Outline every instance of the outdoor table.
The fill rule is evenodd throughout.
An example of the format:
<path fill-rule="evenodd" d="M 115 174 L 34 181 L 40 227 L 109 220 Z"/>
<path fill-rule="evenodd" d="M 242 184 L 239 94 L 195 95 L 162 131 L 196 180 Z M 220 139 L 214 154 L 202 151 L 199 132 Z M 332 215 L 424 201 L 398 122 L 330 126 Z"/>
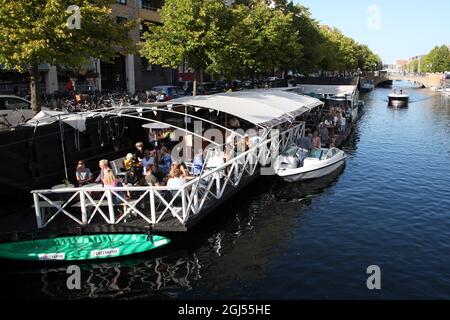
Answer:
<path fill-rule="evenodd" d="M 56 185 L 51 188 L 51 190 L 66 189 L 74 188 L 74 185 L 72 184 L 58 184 L 60 185 Z"/>
<path fill-rule="evenodd" d="M 82 188 L 102 188 L 103 186 L 102 184 L 98 183 L 92 183 L 82 186 Z"/>
<path fill-rule="evenodd" d="M 71 189 L 75 187 L 74 186 L 73 184 L 58 184 L 60 185 L 56 185 L 51 188 L 52 191 L 57 190 L 67 189 Z M 55 200 L 64 201 L 68 200 L 70 194 L 68 193 L 60 193 L 54 196 L 58 199 Z"/>

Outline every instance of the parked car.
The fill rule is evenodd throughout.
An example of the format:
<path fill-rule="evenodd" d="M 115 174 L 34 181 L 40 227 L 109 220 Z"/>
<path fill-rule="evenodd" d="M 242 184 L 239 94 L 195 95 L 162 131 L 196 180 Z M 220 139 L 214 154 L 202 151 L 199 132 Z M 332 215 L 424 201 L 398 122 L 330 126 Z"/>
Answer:
<path fill-rule="evenodd" d="M 31 109 L 31 104 L 29 101 L 17 96 L 9 95 L 0 95 L 0 131 L 10 130 L 14 127 L 24 123 L 30 119 L 34 117 L 33 111 Z"/>
<path fill-rule="evenodd" d="M 202 83 L 198 85 L 197 90 L 197 94 L 200 95 L 209 95 L 218 93 L 222 91 L 223 90 L 220 90 L 214 82 L 205 82 L 207 83 Z"/>
<path fill-rule="evenodd" d="M 156 86 L 151 89 L 151 91 L 155 92 L 157 95 L 157 101 L 162 102 L 167 101 L 181 97 L 185 95 L 185 91 L 181 88 L 176 86 L 166 85 L 164 86 Z"/>
<path fill-rule="evenodd" d="M 445 74 L 445 80 L 450 80 L 450 71 L 446 71 Z"/>
<path fill-rule="evenodd" d="M 228 84 L 226 80 L 217 80 L 215 83 L 215 84 L 219 91 L 226 91 L 228 87 Z"/>

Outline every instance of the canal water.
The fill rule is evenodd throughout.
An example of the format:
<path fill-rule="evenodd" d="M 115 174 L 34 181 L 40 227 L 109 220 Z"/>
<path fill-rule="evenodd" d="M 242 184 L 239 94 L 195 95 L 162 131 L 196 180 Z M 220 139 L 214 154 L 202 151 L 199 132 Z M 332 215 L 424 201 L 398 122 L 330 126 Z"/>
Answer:
<path fill-rule="evenodd" d="M 3 296 L 45 299 L 74 299 L 97 298 L 132 299 L 341 299 L 345 298 L 368 299 L 413 299 L 450 298 L 450 99 L 439 96 L 426 89 L 412 89 L 409 83 L 395 83 L 408 89 L 412 103 L 405 109 L 392 109 L 387 106 L 388 89 L 378 89 L 364 96 L 366 111 L 353 134 L 343 147 L 349 156 L 345 168 L 320 181 L 293 184 L 285 183 L 274 177 L 263 177 L 188 234 L 175 239 L 171 245 L 162 251 L 112 262 L 80 265 L 82 272 L 82 289 L 70 291 L 66 287 L 67 276 L 65 266 L 40 267 L 3 264 L 0 268 L 0 280 Z M 372 265 L 379 266 L 381 271 L 381 290 L 367 290 L 367 268 Z"/>

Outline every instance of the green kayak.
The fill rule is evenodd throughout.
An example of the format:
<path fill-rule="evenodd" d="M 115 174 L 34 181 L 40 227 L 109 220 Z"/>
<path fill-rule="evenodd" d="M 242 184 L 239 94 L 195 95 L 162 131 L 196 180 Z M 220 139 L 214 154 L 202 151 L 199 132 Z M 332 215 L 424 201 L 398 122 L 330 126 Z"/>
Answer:
<path fill-rule="evenodd" d="M 19 242 L 13 242 L 0 244 L 0 258 L 16 260 L 43 261 L 63 261 L 86 260 L 111 258 L 125 256 L 133 254 L 145 252 L 165 245 L 169 243 L 171 239 L 156 235 L 134 234 L 104 234 L 100 235 L 93 235 L 64 237 L 49 239 L 43 239 Z"/>

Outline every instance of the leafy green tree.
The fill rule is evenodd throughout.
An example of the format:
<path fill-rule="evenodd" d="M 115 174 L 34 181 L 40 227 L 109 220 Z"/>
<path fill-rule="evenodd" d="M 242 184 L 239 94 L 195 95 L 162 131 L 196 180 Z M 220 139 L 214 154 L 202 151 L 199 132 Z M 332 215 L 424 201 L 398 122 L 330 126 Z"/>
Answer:
<path fill-rule="evenodd" d="M 204 39 L 205 31 L 203 27 L 204 22 L 200 19 L 200 1 L 180 0 L 167 0 L 161 11 L 161 21 L 164 25 L 152 26 L 149 32 L 144 33 L 143 38 L 144 42 L 141 48 L 141 54 L 149 59 L 153 63 L 162 65 L 166 67 L 176 68 L 188 58 L 190 65 L 198 68 L 204 66 L 205 55 L 203 49 L 205 45 Z"/>
<path fill-rule="evenodd" d="M 247 34 L 243 37 L 241 42 L 247 49 L 250 59 L 246 64 L 249 69 L 255 73 L 260 73 L 273 74 L 275 70 L 287 71 L 295 67 L 302 56 L 302 46 L 299 41 L 299 33 L 293 25 L 293 13 L 285 13 L 278 9 L 268 7 L 264 2 L 259 2 L 253 6 L 244 22 L 246 24 Z"/>
<path fill-rule="evenodd" d="M 450 52 L 446 44 L 441 46 L 437 46 L 430 51 L 426 58 L 425 66 L 429 66 L 428 67 L 429 72 L 444 72 L 450 70 Z"/>
<path fill-rule="evenodd" d="M 323 60 L 327 53 L 326 51 L 325 38 L 320 30 L 319 23 L 311 17 L 309 9 L 301 5 L 290 2 L 286 5 L 286 9 L 293 14 L 293 20 L 295 28 L 298 32 L 300 45 L 302 46 L 302 52 L 303 54 L 301 58 L 297 60 L 296 70 L 302 73 L 308 74 L 315 71 L 319 70 L 321 61 Z"/>
<path fill-rule="evenodd" d="M 123 35 L 130 32 L 136 24 L 135 20 L 122 24 L 118 24 L 111 15 L 111 5 L 117 2 L 112 0 L 0 0 L 0 63 L 9 68 L 22 72 L 28 72 L 30 76 L 31 96 L 32 109 L 36 112 L 40 111 L 38 86 L 39 76 L 38 65 L 42 63 L 48 63 L 52 65 L 62 65 L 75 68 L 82 66 L 91 57 L 97 58 L 107 61 L 112 61 L 118 50 L 126 51 L 132 49 L 132 40 Z M 69 5 L 76 5 L 80 8 L 81 18 L 81 25 L 79 29 L 68 29 L 67 22 L 71 14 L 66 12 Z"/>
<path fill-rule="evenodd" d="M 301 55 L 301 46 L 298 41 L 298 34 L 293 25 L 292 14 L 285 14 L 281 10 L 269 7 L 264 1 L 255 1 L 247 4 L 237 3 L 231 6 L 227 6 L 224 1 L 210 0 L 167 0 L 161 12 L 161 18 L 163 25 L 154 27 L 142 36 L 144 40 L 140 53 L 152 63 L 167 67 L 175 68 L 187 60 L 195 70 L 204 70 L 208 73 L 224 76 L 228 79 L 246 74 L 267 73 L 292 67 Z"/>
<path fill-rule="evenodd" d="M 225 1 L 209 0 L 167 0 L 161 12 L 162 26 L 152 26 L 149 32 L 144 34 L 141 52 L 150 62 L 171 68 L 176 68 L 186 61 L 197 71 L 203 70 L 207 73 L 225 77 L 229 80 L 236 77 L 274 74 L 275 71 L 295 71 L 306 73 L 323 70 L 332 71 L 374 70 L 381 64 L 380 59 L 366 46 L 361 45 L 338 30 L 325 30 L 312 18 L 308 9 L 292 1 L 282 0 L 237 0 L 231 5 L 227 5 Z"/>

